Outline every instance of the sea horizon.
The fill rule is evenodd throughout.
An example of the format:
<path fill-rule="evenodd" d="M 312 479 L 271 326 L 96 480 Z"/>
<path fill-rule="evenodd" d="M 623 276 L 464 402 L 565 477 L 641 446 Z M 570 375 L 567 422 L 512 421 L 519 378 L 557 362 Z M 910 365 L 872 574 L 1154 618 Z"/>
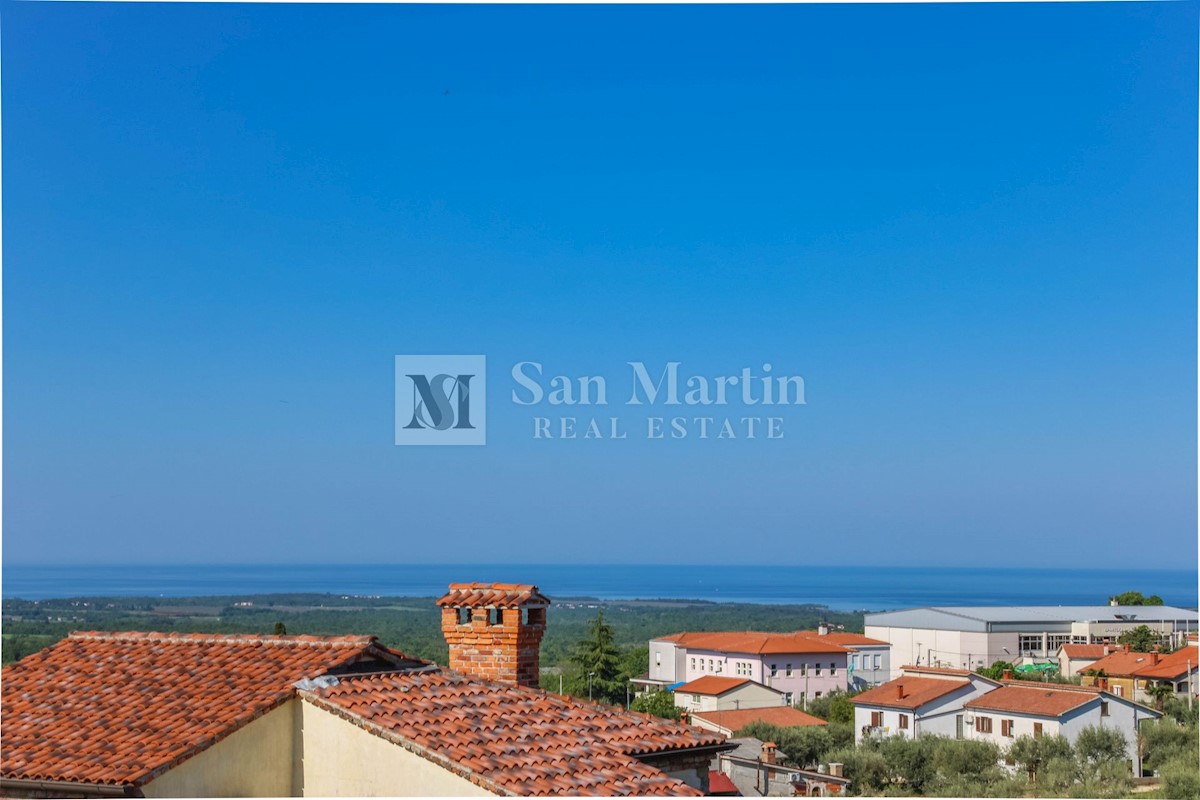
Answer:
<path fill-rule="evenodd" d="M 1104 605 L 1111 594 L 1128 591 L 1161 596 L 1167 605 L 1197 608 L 1197 570 L 1080 568 L 839 566 L 594 564 L 203 564 L 3 564 L 0 594 L 4 599 L 44 600 L 78 597 L 187 597 L 311 593 L 356 596 L 439 596 L 450 582 L 496 582 L 535 583 L 550 596 L 604 600 L 688 600 L 769 604 L 822 605 L 834 610 L 871 611 L 930 605 L 971 606 L 1004 605 Z"/>

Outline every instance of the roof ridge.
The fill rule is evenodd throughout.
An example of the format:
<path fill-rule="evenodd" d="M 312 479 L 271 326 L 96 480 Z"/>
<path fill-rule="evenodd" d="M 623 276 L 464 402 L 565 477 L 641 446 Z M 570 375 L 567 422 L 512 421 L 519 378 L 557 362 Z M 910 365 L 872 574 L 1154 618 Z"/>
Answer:
<path fill-rule="evenodd" d="M 230 633 L 200 633 L 141 631 L 71 631 L 67 638 L 73 640 L 145 642 L 149 641 L 214 644 L 260 644 L 284 646 L 346 647 L 372 645 L 378 640 L 374 635 L 353 635 L 331 636 Z"/>

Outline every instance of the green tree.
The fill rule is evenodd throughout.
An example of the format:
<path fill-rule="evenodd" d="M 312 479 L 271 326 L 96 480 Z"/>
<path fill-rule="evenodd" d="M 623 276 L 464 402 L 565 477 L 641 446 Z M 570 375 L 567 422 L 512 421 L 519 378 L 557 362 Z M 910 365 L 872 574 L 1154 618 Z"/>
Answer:
<path fill-rule="evenodd" d="M 1149 652 L 1156 646 L 1160 644 L 1159 635 L 1145 624 L 1121 633 L 1117 640 L 1121 644 L 1129 644 L 1131 649 L 1136 652 Z"/>
<path fill-rule="evenodd" d="M 849 692 L 836 690 L 808 702 L 806 712 L 833 723 L 849 724 L 854 722 L 854 706 L 850 699 L 859 692 Z"/>
<path fill-rule="evenodd" d="M 1143 768 L 1150 770 L 1158 770 L 1166 763 L 1177 758 L 1193 755 L 1200 751 L 1200 738 L 1195 725 L 1181 725 L 1168 718 L 1153 722 L 1145 722 L 1141 727 L 1140 735 L 1143 754 Z"/>
<path fill-rule="evenodd" d="M 621 654 L 614 641 L 613 627 L 604 622 L 604 614 L 602 609 L 588 625 L 586 638 L 577 642 L 569 659 L 575 669 L 570 671 L 566 686 L 567 693 L 580 697 L 590 697 L 594 700 L 611 704 L 624 703 L 626 698 L 626 683 L 621 677 Z"/>
<path fill-rule="evenodd" d="M 1003 676 L 1004 672 L 1013 670 L 1013 664 L 1009 662 L 1001 660 L 996 660 L 991 666 L 977 670 L 977 674 L 996 680 L 1000 680 Z"/>
<path fill-rule="evenodd" d="M 1174 689 L 1169 683 L 1159 682 L 1152 682 L 1146 688 L 1146 692 L 1154 701 L 1156 710 L 1163 712 L 1165 701 L 1174 694 Z"/>
<path fill-rule="evenodd" d="M 913 739 L 901 736 L 891 736 L 881 742 L 879 750 L 887 764 L 889 781 L 894 784 L 900 784 L 910 791 L 919 794 L 923 794 L 927 785 L 936 777 L 935 756 L 939 741 L 936 737 L 924 736 Z"/>
<path fill-rule="evenodd" d="M 1039 773 L 1047 763 L 1053 759 L 1072 759 L 1072 749 L 1070 744 L 1063 736 L 1045 736 L 1041 737 L 1021 736 L 1014 741 L 1009 750 L 1009 755 L 1028 775 L 1030 781 L 1037 783 Z"/>
<path fill-rule="evenodd" d="M 1089 726 L 1080 731 L 1074 745 L 1076 756 L 1082 768 L 1095 768 L 1104 763 L 1114 761 L 1124 762 L 1127 758 L 1126 749 L 1126 739 L 1118 729 Z"/>
<path fill-rule="evenodd" d="M 632 710 L 668 719 L 680 719 L 681 709 L 675 705 L 673 692 L 661 690 L 645 693 L 633 699 L 630 705 Z"/>
<path fill-rule="evenodd" d="M 1200 763 L 1194 751 L 1190 754 L 1177 757 L 1163 765 L 1160 774 L 1162 785 L 1163 796 L 1175 800 L 1194 800 L 1200 796 Z"/>
<path fill-rule="evenodd" d="M 1156 605 L 1160 606 L 1164 604 L 1163 599 L 1157 595 L 1152 595 L 1146 598 L 1141 592 L 1133 591 L 1128 591 L 1110 597 L 1110 602 L 1115 601 L 1117 605 L 1127 605 L 1131 606 L 1146 605 Z"/>
<path fill-rule="evenodd" d="M 871 795 L 879 793 L 885 787 L 888 777 L 888 766 L 883 754 L 870 747 L 852 747 L 830 752 L 827 756 L 828 762 L 844 764 L 844 775 L 850 780 L 849 792 L 854 795 Z"/>
<path fill-rule="evenodd" d="M 273 628 L 273 635 L 287 635 L 287 630 L 286 625 L 281 621 L 276 621 Z"/>

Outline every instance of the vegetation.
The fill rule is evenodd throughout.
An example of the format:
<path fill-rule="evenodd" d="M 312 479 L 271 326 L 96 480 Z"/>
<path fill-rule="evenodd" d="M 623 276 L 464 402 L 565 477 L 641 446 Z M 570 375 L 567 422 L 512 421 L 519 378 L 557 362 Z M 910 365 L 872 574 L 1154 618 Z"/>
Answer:
<path fill-rule="evenodd" d="M 852 724 L 854 719 L 854 707 L 850 699 L 858 694 L 858 691 L 833 691 L 808 702 L 805 710 L 810 714 L 826 720 L 830 723 Z"/>
<path fill-rule="evenodd" d="M 675 705 L 674 693 L 663 690 L 646 693 L 634 699 L 629 706 L 632 710 L 650 714 L 667 719 L 679 719 L 681 715 L 681 709 Z"/>
<path fill-rule="evenodd" d="M 1110 602 L 1114 602 L 1118 605 L 1126 606 L 1147 605 L 1155 605 L 1159 606 L 1164 605 L 1163 599 L 1157 595 L 1143 596 L 1142 592 L 1132 591 L 1128 591 L 1110 597 Z"/>
<path fill-rule="evenodd" d="M 1145 625 L 1140 625 L 1121 634 L 1116 641 L 1121 644 L 1128 644 L 1133 652 L 1149 652 L 1156 646 L 1165 649 L 1166 644 L 1157 632 Z"/>

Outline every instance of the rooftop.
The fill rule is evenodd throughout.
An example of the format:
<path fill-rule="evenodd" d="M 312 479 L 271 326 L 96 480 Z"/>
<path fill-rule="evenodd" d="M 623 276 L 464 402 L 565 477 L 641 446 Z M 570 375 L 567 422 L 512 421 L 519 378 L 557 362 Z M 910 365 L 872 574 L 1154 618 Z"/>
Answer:
<path fill-rule="evenodd" d="M 849 698 L 852 704 L 858 705 L 908 709 L 913 710 L 972 685 L 969 680 L 904 676 Z"/>
<path fill-rule="evenodd" d="M 790 706 L 775 706 L 765 708 L 711 711 L 696 711 L 691 713 L 692 719 L 701 719 L 735 733 L 754 722 L 761 722 L 778 727 L 794 727 L 827 725 L 826 721 Z"/>
<path fill-rule="evenodd" d="M 691 650 L 703 650 L 752 654 L 847 653 L 851 651 L 831 639 L 832 634 L 823 636 L 813 633 L 799 632 L 789 633 L 751 632 L 685 632 L 657 638 L 661 641 L 671 641 Z"/>
<path fill-rule="evenodd" d="M 1064 690 L 1044 684 L 1033 686 L 1023 686 L 1018 683 L 1009 683 L 964 704 L 964 708 L 1017 713 L 1056 718 L 1074 709 L 1097 700 L 1099 693 Z"/>
<path fill-rule="evenodd" d="M 1060 649 L 1064 654 L 1073 659 L 1077 658 L 1082 659 L 1086 658 L 1099 659 L 1105 655 L 1106 648 L 1111 648 L 1111 645 L 1097 644 L 1063 644 Z"/>
<path fill-rule="evenodd" d="M 675 691 L 679 693 L 685 693 L 705 695 L 720 695 L 744 685 L 754 683 L 748 678 L 733 678 L 714 676 L 704 676 L 676 687 Z"/>
<path fill-rule="evenodd" d="M 724 736 L 645 715 L 599 706 L 509 684 L 490 683 L 444 671 L 352 677 L 329 687 L 300 692 L 305 699 L 384 738 L 446 760 L 462 768 L 476 783 L 521 795 L 581 794 L 588 795 L 666 795 L 699 794 L 677 780 L 637 758 L 667 751 L 721 746 Z"/>
<path fill-rule="evenodd" d="M 367 657 L 397 662 L 399 655 L 376 644 L 374 636 L 333 637 L 81 632 L 3 669 L 3 692 L 0 698 L 4 753 L 0 774 L 7 778 L 80 782 L 111 785 L 142 784 L 295 696 L 291 683 Z"/>
<path fill-rule="evenodd" d="M 453 607 L 484 608 L 509 608 L 521 606 L 548 606 L 551 600 L 539 592 L 538 586 L 527 584 L 478 583 L 451 583 L 447 594 L 438 599 L 437 605 Z"/>
<path fill-rule="evenodd" d="M 1074 622 L 1189 622 L 1194 624 L 1200 619 L 1196 611 L 1167 606 L 932 606 L 869 614 L 865 615 L 865 626 L 873 626 L 985 631 L 992 625 L 1014 624 L 1047 625 L 1068 625 Z"/>
<path fill-rule="evenodd" d="M 1189 646 L 1168 654 L 1164 654 L 1118 651 L 1100 659 L 1088 666 L 1085 672 L 1105 672 L 1108 676 L 1171 679 L 1184 675 L 1188 670 L 1188 661 L 1194 670 L 1198 665 L 1198 647 Z"/>

